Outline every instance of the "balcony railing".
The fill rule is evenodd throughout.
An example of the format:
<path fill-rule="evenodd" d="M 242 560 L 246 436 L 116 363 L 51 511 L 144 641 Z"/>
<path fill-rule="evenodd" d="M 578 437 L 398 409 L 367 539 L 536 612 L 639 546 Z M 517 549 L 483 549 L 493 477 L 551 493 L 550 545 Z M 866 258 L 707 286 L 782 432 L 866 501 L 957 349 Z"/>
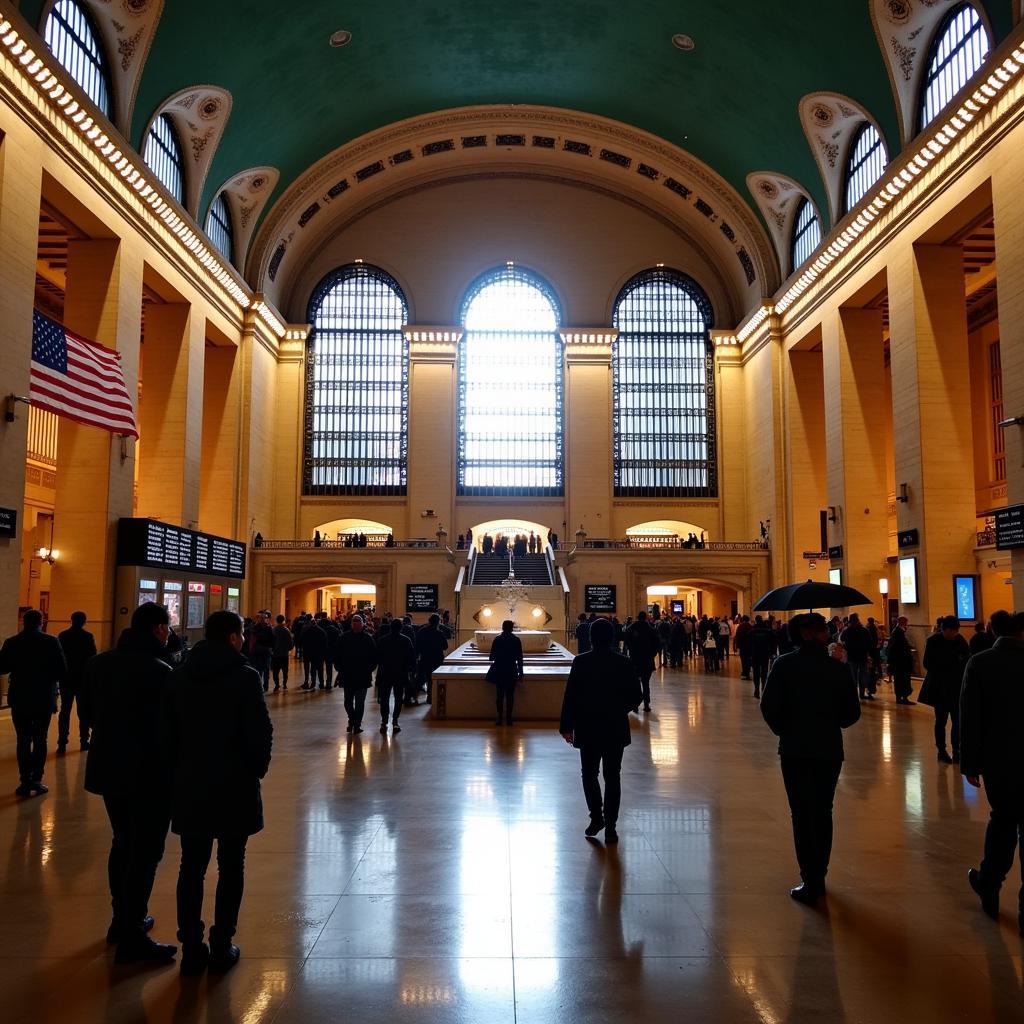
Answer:
<path fill-rule="evenodd" d="M 252 545 L 257 550 L 276 550 L 315 549 L 357 551 L 361 550 L 426 549 L 438 549 L 440 546 L 437 538 L 410 538 L 401 540 L 393 539 L 389 544 L 385 537 L 367 537 L 367 544 L 356 546 L 347 541 L 323 539 L 319 542 L 307 539 L 263 539 L 261 543 Z"/>
<path fill-rule="evenodd" d="M 640 535 L 619 539 L 586 537 L 581 546 L 587 550 L 601 549 L 606 550 L 692 550 L 737 552 L 744 551 L 764 551 L 769 549 L 768 543 L 759 541 L 745 542 L 735 542 L 707 541 L 694 547 L 686 545 L 684 538 L 656 535 Z"/>

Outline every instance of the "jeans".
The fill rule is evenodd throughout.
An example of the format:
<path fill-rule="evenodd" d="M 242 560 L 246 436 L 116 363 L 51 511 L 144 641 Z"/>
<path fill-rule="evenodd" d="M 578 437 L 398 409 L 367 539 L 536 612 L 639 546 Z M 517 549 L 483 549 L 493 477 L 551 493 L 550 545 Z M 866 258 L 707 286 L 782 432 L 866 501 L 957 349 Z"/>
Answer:
<path fill-rule="evenodd" d="M 84 712 L 80 694 L 80 686 L 73 683 L 66 683 L 61 685 L 60 694 L 60 709 L 58 717 L 58 745 L 64 745 L 68 743 L 70 732 L 72 706 L 77 704 L 77 714 L 80 740 L 84 743 L 90 739 L 90 724 Z"/>
<path fill-rule="evenodd" d="M 287 654 L 272 656 L 271 663 L 271 667 L 275 688 L 279 687 L 279 677 L 283 672 L 283 683 L 287 688 L 289 669 L 289 659 Z"/>
<path fill-rule="evenodd" d="M 947 720 L 951 722 L 950 737 L 950 742 L 952 749 L 952 756 L 957 757 L 959 753 L 959 742 L 960 708 L 958 703 L 954 703 L 951 707 L 938 704 L 934 707 L 935 722 L 934 731 L 937 750 L 943 753 L 946 749 L 946 726 Z"/>
<path fill-rule="evenodd" d="M 831 853 L 833 833 L 833 801 L 843 762 L 836 760 L 781 756 L 781 765 L 783 778 L 791 811 L 795 850 L 802 880 L 810 886 L 824 885 Z"/>
<path fill-rule="evenodd" d="M 741 664 L 741 674 L 742 678 L 747 679 L 750 677 L 751 671 L 751 655 L 749 650 L 744 650 L 744 648 L 740 648 L 739 653 Z"/>
<path fill-rule="evenodd" d="M 42 781 L 47 753 L 47 736 L 52 717 L 52 710 L 43 711 L 11 708 L 12 722 L 16 732 L 16 754 L 21 784 L 28 784 Z"/>
<path fill-rule="evenodd" d="M 104 796 L 104 803 L 112 829 L 112 840 L 108 860 L 108 875 L 114 927 L 122 941 L 134 932 L 141 936 L 158 865 L 162 859 L 171 814 L 166 803 L 148 794 L 144 796 Z"/>
<path fill-rule="evenodd" d="M 496 684 L 496 699 L 497 721 L 502 720 L 503 714 L 507 724 L 511 724 L 513 711 L 515 686 L 514 682 L 500 682 Z"/>
<path fill-rule="evenodd" d="M 400 716 L 404 694 L 404 686 L 401 682 L 397 684 L 381 683 L 378 686 L 378 698 L 380 709 L 382 725 L 387 725 L 390 711 L 392 724 L 397 726 Z M 392 693 L 394 697 L 394 703 L 393 712 L 391 712 Z"/>
<path fill-rule="evenodd" d="M 619 744 L 587 744 L 580 747 L 582 782 L 588 809 L 593 818 L 603 817 L 607 825 L 615 825 L 619 814 L 621 799 L 621 765 L 624 748 Z M 605 784 L 603 800 L 598 774 L 601 768 Z"/>
<path fill-rule="evenodd" d="M 324 678 L 324 663 L 323 659 L 311 659 L 304 660 L 305 674 L 305 683 L 315 688 L 319 683 L 322 687 Z"/>
<path fill-rule="evenodd" d="M 344 705 L 350 723 L 354 727 L 360 727 L 363 718 L 366 694 L 366 689 L 361 687 L 352 687 L 344 686 Z"/>
<path fill-rule="evenodd" d="M 752 667 L 754 687 L 754 692 L 759 695 L 765 683 L 769 669 L 769 661 L 765 659 L 755 659 L 752 660 Z"/>
<path fill-rule="evenodd" d="M 1012 775 L 1000 775 L 986 774 L 984 778 L 984 788 L 991 810 L 984 841 L 984 853 L 980 868 L 982 883 L 985 887 L 998 890 L 1012 867 L 1014 856 L 1019 844 L 1024 850 L 1024 781 Z M 1021 911 L 1024 912 L 1024 886 L 1019 896 Z M 1024 878 L 1024 861 L 1022 861 L 1022 878 Z"/>
<path fill-rule="evenodd" d="M 178 940 L 184 944 L 194 945 L 203 941 L 205 926 L 202 916 L 204 881 L 211 857 L 215 837 L 207 834 L 185 834 L 180 837 L 182 854 L 177 887 Z M 213 926 L 210 930 L 211 944 L 227 945 L 235 933 L 244 887 L 244 864 L 247 836 L 216 836 L 218 873 Z"/>
<path fill-rule="evenodd" d="M 861 697 L 868 693 L 874 693 L 876 688 L 875 680 L 867 661 L 855 661 L 851 660 L 848 664 L 856 684 Z"/>
<path fill-rule="evenodd" d="M 332 659 L 329 655 L 324 664 L 323 668 L 324 674 L 324 685 L 326 689 L 331 689 L 333 686 L 333 681 L 334 667 Z"/>

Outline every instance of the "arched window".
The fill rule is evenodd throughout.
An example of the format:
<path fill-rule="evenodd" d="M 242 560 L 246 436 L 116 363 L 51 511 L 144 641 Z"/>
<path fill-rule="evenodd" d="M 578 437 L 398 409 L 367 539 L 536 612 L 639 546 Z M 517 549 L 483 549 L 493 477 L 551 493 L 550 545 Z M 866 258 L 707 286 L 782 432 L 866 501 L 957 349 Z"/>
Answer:
<path fill-rule="evenodd" d="M 182 204 L 184 199 L 184 162 L 181 148 L 177 133 L 169 117 L 163 113 L 155 118 L 148 131 L 143 157 L 146 163 L 169 192 Z"/>
<path fill-rule="evenodd" d="M 888 156 L 885 144 L 875 126 L 869 122 L 865 122 L 854 137 L 851 147 L 846 169 L 844 213 L 848 212 L 855 207 L 882 175 L 888 160 Z"/>
<path fill-rule="evenodd" d="M 233 259 L 233 241 L 234 235 L 231 216 L 224 193 L 220 192 L 210 206 L 206 223 L 206 235 L 218 250 L 230 263 Z"/>
<path fill-rule="evenodd" d="M 700 287 L 689 277 L 672 269 L 659 268 L 639 273 L 626 284 L 615 301 L 614 326 L 620 331 L 613 348 L 614 495 L 622 497 L 704 497 L 717 495 L 713 352 L 708 334 L 713 322 L 710 302 Z"/>
<path fill-rule="evenodd" d="M 405 495 L 407 479 L 408 391 L 409 370 L 408 347 L 402 328 L 408 317 L 407 301 L 397 283 L 384 270 L 355 263 L 336 270 L 321 282 L 311 298 L 307 317 L 313 328 L 307 343 L 305 387 L 304 493 L 325 495 Z"/>
<path fill-rule="evenodd" d="M 791 249 L 792 271 L 797 270 L 811 255 L 821 242 L 822 237 L 820 221 L 811 202 L 807 198 L 802 198 L 794 223 L 793 237 Z"/>
<path fill-rule="evenodd" d="M 45 42 L 57 60 L 96 106 L 107 116 L 111 116 L 111 95 L 109 67 L 97 34 L 86 11 L 73 0 L 57 0 L 48 16 L 44 28 Z"/>
<path fill-rule="evenodd" d="M 537 276 L 509 264 L 481 276 L 472 285 L 463 303 L 462 320 L 465 332 L 459 348 L 458 494 L 481 495 L 517 494 L 554 497 L 563 493 L 562 412 L 563 371 L 557 300 L 548 285 Z"/>
<path fill-rule="evenodd" d="M 924 129 L 932 122 L 981 67 L 991 48 L 989 34 L 976 9 L 969 3 L 961 3 L 952 10 L 940 24 L 934 38 L 928 69 L 923 85 L 920 115 L 920 128 Z"/>

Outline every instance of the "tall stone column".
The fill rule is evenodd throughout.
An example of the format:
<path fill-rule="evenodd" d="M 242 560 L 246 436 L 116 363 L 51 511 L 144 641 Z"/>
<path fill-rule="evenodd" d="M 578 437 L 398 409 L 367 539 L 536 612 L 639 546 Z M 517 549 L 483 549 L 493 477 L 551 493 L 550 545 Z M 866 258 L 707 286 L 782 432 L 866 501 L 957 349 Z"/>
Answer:
<path fill-rule="evenodd" d="M 828 506 L 836 508 L 836 522 L 830 524 L 830 546 L 843 546 L 844 583 L 879 601 L 878 581 L 886 572 L 889 543 L 884 433 L 887 413 L 883 381 L 885 371 L 882 310 L 842 308 L 823 323 L 822 335 Z M 867 616 L 880 609 L 861 608 Z"/>
<path fill-rule="evenodd" d="M 900 609 L 915 623 L 926 624 L 954 611 L 953 575 L 975 572 L 976 519 L 970 385 L 962 250 L 957 246 L 917 245 L 896 251 L 888 267 L 890 309 L 895 481 L 898 498 L 905 484 L 908 501 L 897 503 L 898 530 L 918 530 L 920 546 L 900 552 L 918 557 L 919 604 Z"/>
<path fill-rule="evenodd" d="M 206 348 L 203 390 L 203 415 L 199 515 L 200 529 L 221 536 L 245 537 L 244 525 L 238 522 L 239 496 L 239 457 L 241 361 L 238 346 L 221 346 Z"/>
<path fill-rule="evenodd" d="M 118 518 L 133 515 L 134 444 L 101 429 L 61 419 L 59 440 L 54 545 L 62 554 L 52 573 L 51 633 L 66 627 L 72 610 L 82 609 L 88 615 L 100 645 L 111 641 L 114 594 L 116 527 Z M 69 242 L 64 321 L 69 330 L 119 351 L 129 394 L 137 390 L 142 306 L 142 260 L 139 254 L 126 252 L 118 238 Z"/>

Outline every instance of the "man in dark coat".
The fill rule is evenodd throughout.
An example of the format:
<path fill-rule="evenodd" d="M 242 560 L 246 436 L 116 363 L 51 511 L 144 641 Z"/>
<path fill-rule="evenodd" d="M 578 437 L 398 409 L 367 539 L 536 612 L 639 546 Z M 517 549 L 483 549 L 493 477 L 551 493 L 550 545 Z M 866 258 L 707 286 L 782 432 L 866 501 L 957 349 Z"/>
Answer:
<path fill-rule="evenodd" d="M 97 651 L 93 634 L 84 628 L 87 620 L 86 612 L 74 611 L 70 618 L 70 628 L 61 632 L 58 637 L 67 665 L 67 672 L 60 684 L 60 709 L 58 717 L 58 755 L 64 755 L 69 740 L 72 705 L 76 703 L 81 750 L 89 750 L 90 716 L 83 688 L 86 667 Z"/>
<path fill-rule="evenodd" d="M 907 636 L 908 618 L 900 615 L 890 635 L 887 647 L 887 665 L 893 680 L 893 686 L 897 704 L 912 705 L 917 703 L 910 699 L 912 692 L 911 678 L 913 663 L 912 650 Z"/>
<path fill-rule="evenodd" d="M 245 654 L 252 665 L 260 674 L 264 692 L 268 692 L 272 656 L 274 645 L 273 629 L 270 624 L 270 611 L 261 610 L 257 614 L 250 636 L 250 641 Z"/>
<path fill-rule="evenodd" d="M 390 712 L 394 735 L 401 731 L 399 719 L 409 678 L 416 664 L 415 650 L 411 641 L 404 633 L 402 619 L 396 618 L 390 622 L 388 630 L 383 632 L 376 642 L 378 666 L 376 680 L 381 717 L 380 733 L 386 734 Z M 394 697 L 394 709 L 391 713 L 392 693 Z"/>
<path fill-rule="evenodd" d="M 333 672 L 333 666 L 342 632 L 337 623 L 330 619 L 326 612 L 321 612 L 320 617 L 320 627 L 327 636 L 327 644 L 324 662 L 324 677 L 323 688 L 330 690 L 334 687 Z"/>
<path fill-rule="evenodd" d="M 19 797 L 47 794 L 48 789 L 42 782 L 47 751 L 47 736 L 53 714 L 57 711 L 57 691 L 67 672 L 64 655 L 58 640 L 42 632 L 42 613 L 30 608 L 24 615 L 22 631 L 6 640 L 0 649 L 0 674 L 10 674 L 8 700 L 16 736 L 16 755 L 19 769 L 20 783 L 15 792 Z"/>
<path fill-rule="evenodd" d="M 440 616 L 435 613 L 430 615 L 427 624 L 418 631 L 416 641 L 416 649 L 419 660 L 419 676 L 421 683 L 425 685 L 427 694 L 426 704 L 432 704 L 433 679 L 432 674 L 443 662 L 449 641 L 447 637 L 440 627 Z"/>
<path fill-rule="evenodd" d="M 347 732 L 360 734 L 363 730 L 361 724 L 364 712 L 366 692 L 371 685 L 374 670 L 378 663 L 377 647 L 372 638 L 365 630 L 362 616 L 356 615 L 351 618 L 350 629 L 341 636 L 337 645 L 335 661 L 339 685 L 343 688 L 345 709 L 348 716 Z"/>
<path fill-rule="evenodd" d="M 844 757 L 842 730 L 854 724 L 861 715 L 858 691 L 848 666 L 828 655 L 829 632 L 825 618 L 815 613 L 797 617 L 796 626 L 802 639 L 798 649 L 777 658 L 768 676 L 760 705 L 763 718 L 779 740 L 780 765 L 791 811 L 795 846 L 803 883 L 790 890 L 792 898 L 806 904 L 815 903 L 823 896 L 832 843 L 834 797 Z"/>
<path fill-rule="evenodd" d="M 316 689 L 318 684 L 323 688 L 324 670 L 324 663 L 327 655 L 328 637 L 315 618 L 307 622 L 302 633 L 302 647 L 304 671 L 304 682 L 300 688 L 306 690 Z"/>
<path fill-rule="evenodd" d="M 651 708 L 650 678 L 655 668 L 655 654 L 661 647 L 656 633 L 648 620 L 646 611 L 640 611 L 632 625 L 625 631 L 624 640 L 631 661 L 638 676 L 641 685 L 644 710 L 649 712 Z"/>
<path fill-rule="evenodd" d="M 273 630 L 273 646 L 271 660 L 271 667 L 274 683 L 274 691 L 277 692 L 281 686 L 281 677 L 283 673 L 283 687 L 287 690 L 289 667 L 289 656 L 294 644 L 292 632 L 288 629 L 284 615 L 278 615 Z"/>
<path fill-rule="evenodd" d="M 770 665 L 777 652 L 777 638 L 771 627 L 758 615 L 749 634 L 751 671 L 753 675 L 753 695 L 759 698 L 767 677 Z"/>
<path fill-rule="evenodd" d="M 941 630 L 928 637 L 922 662 L 926 673 L 918 698 L 919 702 L 934 707 L 935 727 L 934 731 L 938 760 L 947 764 L 959 761 L 959 728 L 960 694 L 964 671 L 969 655 L 968 644 L 961 634 L 959 620 L 954 616 L 946 616 L 941 621 Z M 950 739 L 952 755 L 946 749 L 946 722 L 950 721 Z"/>
<path fill-rule="evenodd" d="M 521 640 L 514 632 L 514 622 L 506 619 L 502 625 L 502 631 L 493 641 L 489 655 L 491 664 L 486 677 L 495 687 L 496 695 L 496 725 L 513 725 L 514 688 L 523 680 L 524 673 L 523 649 Z"/>
<path fill-rule="evenodd" d="M 182 943 L 182 974 L 199 974 L 208 964 L 211 970 L 225 970 L 237 963 L 241 951 L 231 942 L 236 930 L 244 883 L 244 858 L 248 837 L 262 830 L 264 823 L 260 781 L 266 774 L 271 760 L 272 728 L 259 674 L 241 653 L 243 624 L 238 614 L 225 610 L 212 613 L 205 623 L 204 639 L 193 648 L 186 663 L 174 671 L 162 712 L 160 740 L 163 757 L 172 774 L 172 830 L 181 837 L 181 862 L 177 887 L 178 938 Z M 209 946 L 205 945 L 202 912 L 204 880 L 216 840 L 218 873 L 214 923 L 209 932 Z"/>
<path fill-rule="evenodd" d="M 849 625 L 839 634 L 839 639 L 846 650 L 849 668 L 858 686 L 859 695 L 861 700 L 874 699 L 875 683 L 869 668 L 869 661 L 872 653 L 870 636 L 868 631 L 861 622 L 858 613 L 852 613 L 849 618 Z"/>
<path fill-rule="evenodd" d="M 565 740 L 580 751 L 583 788 L 590 816 L 585 835 L 592 839 L 604 828 L 606 843 L 618 843 L 616 826 L 621 802 L 621 764 L 624 750 L 631 742 L 629 712 L 637 710 L 643 696 L 640 678 L 630 660 L 612 650 L 614 632 L 610 622 L 602 619 L 594 622 L 591 628 L 592 649 L 574 659 L 567 683 L 561 712 L 559 730 Z M 603 799 L 598 775 L 601 769 L 605 784 Z"/>
<path fill-rule="evenodd" d="M 1024 844 L 1024 615 L 998 611 L 990 618 L 995 646 L 972 657 L 967 664 L 961 692 L 961 772 L 975 788 L 983 784 L 991 810 L 980 868 L 969 871 L 969 883 L 980 898 L 984 912 L 994 919 L 998 919 L 999 891 L 1012 865 L 1018 843 Z M 1024 936 L 1024 887 L 1018 897 L 1018 922 Z"/>
<path fill-rule="evenodd" d="M 167 963 L 175 957 L 178 947 L 156 942 L 146 934 L 155 922 L 148 914 L 148 904 L 170 823 L 170 790 L 168 776 L 156 749 L 162 709 L 172 669 L 160 656 L 169 636 L 169 612 L 164 606 L 147 601 L 134 610 L 129 628 L 123 631 L 115 648 L 96 655 L 87 668 L 84 684 L 93 716 L 94 731 L 86 765 L 85 790 L 101 796 L 113 831 L 107 869 L 113 915 L 106 941 L 117 944 L 116 963 L 152 962 Z"/>
<path fill-rule="evenodd" d="M 748 615 L 744 615 L 736 629 L 735 636 L 735 644 L 740 657 L 741 667 L 741 678 L 749 681 L 752 662 L 752 635 L 753 628 Z"/>

